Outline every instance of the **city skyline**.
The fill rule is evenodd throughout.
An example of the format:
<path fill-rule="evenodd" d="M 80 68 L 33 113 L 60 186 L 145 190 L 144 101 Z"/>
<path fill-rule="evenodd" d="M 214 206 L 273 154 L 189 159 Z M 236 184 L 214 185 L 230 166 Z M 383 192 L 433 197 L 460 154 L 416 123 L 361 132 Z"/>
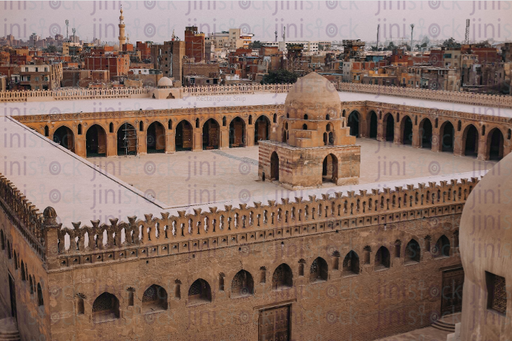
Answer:
<path fill-rule="evenodd" d="M 470 43 L 486 40 L 507 41 L 512 38 L 512 25 L 505 20 L 512 12 L 511 2 L 496 2 L 386 1 L 318 1 L 279 2 L 275 1 L 241 1 L 237 2 L 215 1 L 136 2 L 100 1 L 77 2 L 65 1 L 45 2 L 3 2 L 0 6 L 7 14 L 0 28 L 0 36 L 13 34 L 16 39 L 27 40 L 33 32 L 42 38 L 59 34 L 66 36 L 65 20 L 69 20 L 69 36 L 73 27 L 81 40 L 90 41 L 96 38 L 104 42 L 117 42 L 120 4 L 124 10 L 126 33 L 132 43 L 136 41 L 150 41 L 161 42 L 171 39 L 173 33 L 182 40 L 185 27 L 194 25 L 208 36 L 215 32 L 225 31 L 231 28 L 241 28 L 244 33 L 254 33 L 253 41 L 273 41 L 277 30 L 278 40 L 282 40 L 283 28 L 286 28 L 286 40 L 338 41 L 345 39 L 359 39 L 372 42 L 376 40 L 378 24 L 380 27 L 379 42 L 390 40 L 408 42 L 410 38 L 410 25 L 414 24 L 414 41 L 426 36 L 431 40 L 443 40 L 452 37 L 460 42 L 464 40 L 466 19 L 470 19 Z"/>

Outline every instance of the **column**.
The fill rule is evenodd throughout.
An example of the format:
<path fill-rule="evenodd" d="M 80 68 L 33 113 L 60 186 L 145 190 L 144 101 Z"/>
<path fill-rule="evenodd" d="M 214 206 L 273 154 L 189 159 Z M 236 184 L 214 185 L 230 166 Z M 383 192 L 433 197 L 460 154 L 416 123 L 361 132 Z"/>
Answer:
<path fill-rule="evenodd" d="M 489 160 L 490 155 L 489 154 L 489 149 L 487 143 L 488 139 L 487 134 L 484 136 L 479 136 L 478 145 L 478 152 L 477 159 L 482 161 Z"/>
<path fill-rule="evenodd" d="M 137 131 L 137 155 L 143 155 L 147 154 L 147 132 L 145 131 Z"/>
<path fill-rule="evenodd" d="M 87 154 L 86 147 L 86 136 L 84 133 L 80 135 L 76 134 L 75 133 L 74 146 L 74 151 L 78 156 L 86 158 Z"/>
<path fill-rule="evenodd" d="M 421 148 L 421 143 L 422 137 L 420 133 L 419 125 L 414 125 L 413 123 L 413 127 L 412 131 L 413 135 L 412 140 L 412 146 L 415 148 Z"/>
<path fill-rule="evenodd" d="M 107 135 L 107 149 L 106 156 L 108 157 L 113 156 L 117 156 L 117 133 L 115 132 L 113 133 L 106 133 Z"/>
<path fill-rule="evenodd" d="M 229 127 L 227 126 L 224 126 L 220 127 L 220 135 L 221 142 L 220 140 L 220 145 L 219 149 L 223 150 L 224 149 L 229 149 Z"/>
<path fill-rule="evenodd" d="M 254 146 L 254 141 L 255 129 L 254 124 L 252 125 L 247 125 L 246 134 L 245 139 L 246 137 L 246 145 L 247 147 Z"/>
<path fill-rule="evenodd" d="M 171 153 L 175 153 L 176 149 L 175 142 L 175 135 L 174 130 L 166 130 L 165 141 L 165 153 L 167 154 Z"/>
<path fill-rule="evenodd" d="M 432 135 L 432 146 L 431 150 L 435 152 L 442 152 L 442 145 L 443 143 L 440 131 L 440 128 L 433 128 Z"/>
<path fill-rule="evenodd" d="M 202 129 L 198 128 L 193 128 L 193 146 L 192 151 L 202 151 Z"/>

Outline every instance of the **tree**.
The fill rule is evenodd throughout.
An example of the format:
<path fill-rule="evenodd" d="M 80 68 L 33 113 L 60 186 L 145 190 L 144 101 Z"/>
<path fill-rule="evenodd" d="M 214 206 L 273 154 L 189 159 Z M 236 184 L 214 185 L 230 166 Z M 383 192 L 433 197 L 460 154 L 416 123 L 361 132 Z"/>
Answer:
<path fill-rule="evenodd" d="M 44 48 L 44 52 L 49 53 L 53 53 L 57 52 L 57 47 L 53 45 L 48 46 L 45 50 Z"/>
<path fill-rule="evenodd" d="M 252 41 L 249 45 L 249 48 L 254 49 L 260 48 L 264 45 L 258 40 L 253 42 Z"/>
<path fill-rule="evenodd" d="M 282 69 L 274 71 L 270 71 L 268 74 L 264 75 L 263 79 L 260 84 L 288 84 L 295 83 L 297 80 L 298 76 L 294 73 L 287 70 Z"/>
<path fill-rule="evenodd" d="M 458 43 L 457 43 L 453 37 L 451 37 L 443 42 L 442 46 L 451 49 L 455 48 L 459 48 L 462 46 Z"/>

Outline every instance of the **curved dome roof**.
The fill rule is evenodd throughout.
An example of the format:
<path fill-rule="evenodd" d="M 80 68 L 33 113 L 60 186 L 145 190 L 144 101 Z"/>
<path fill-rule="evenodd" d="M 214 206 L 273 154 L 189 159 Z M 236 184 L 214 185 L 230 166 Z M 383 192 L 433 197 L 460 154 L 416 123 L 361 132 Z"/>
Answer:
<path fill-rule="evenodd" d="M 489 277 L 486 272 L 505 278 L 507 288 L 512 282 L 512 226 L 510 193 L 512 193 L 512 154 L 509 154 L 493 167 L 474 188 L 468 198 L 464 207 L 460 224 L 460 252 L 465 275 L 462 320 L 462 340 L 473 340 L 473 333 L 479 334 L 478 339 L 494 339 L 499 335 L 512 335 L 512 327 L 510 323 L 496 324 L 485 322 L 488 320 L 478 318 L 474 320 L 474 316 L 483 316 L 489 311 L 488 306 L 486 283 L 489 284 Z M 507 317 L 511 311 L 509 303 Z"/>
<path fill-rule="evenodd" d="M 166 77 L 162 77 L 158 82 L 158 87 L 172 87 L 172 82 L 170 78 Z"/>
<path fill-rule="evenodd" d="M 285 110 L 290 118 L 298 118 L 303 119 L 305 114 L 307 114 L 308 119 L 324 119 L 327 114 L 332 118 L 340 117 L 341 107 L 341 102 L 337 91 L 334 85 L 324 77 L 314 72 L 303 77 L 299 78 L 287 95 L 285 102 Z"/>

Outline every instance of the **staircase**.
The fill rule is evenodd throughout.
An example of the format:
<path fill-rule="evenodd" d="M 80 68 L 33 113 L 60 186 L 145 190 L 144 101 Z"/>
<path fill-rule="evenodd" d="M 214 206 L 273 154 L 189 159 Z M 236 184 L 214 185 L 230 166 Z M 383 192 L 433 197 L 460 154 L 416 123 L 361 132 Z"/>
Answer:
<path fill-rule="evenodd" d="M 0 341 L 20 341 L 20 335 L 18 330 L 16 321 L 14 318 L 10 317 L 8 318 L 0 319 Z"/>
<path fill-rule="evenodd" d="M 432 322 L 432 327 L 436 329 L 452 333 L 456 332 L 455 331 L 455 324 L 459 322 L 460 322 L 461 313 L 455 313 L 457 314 L 453 314 L 444 316 L 437 320 Z"/>

